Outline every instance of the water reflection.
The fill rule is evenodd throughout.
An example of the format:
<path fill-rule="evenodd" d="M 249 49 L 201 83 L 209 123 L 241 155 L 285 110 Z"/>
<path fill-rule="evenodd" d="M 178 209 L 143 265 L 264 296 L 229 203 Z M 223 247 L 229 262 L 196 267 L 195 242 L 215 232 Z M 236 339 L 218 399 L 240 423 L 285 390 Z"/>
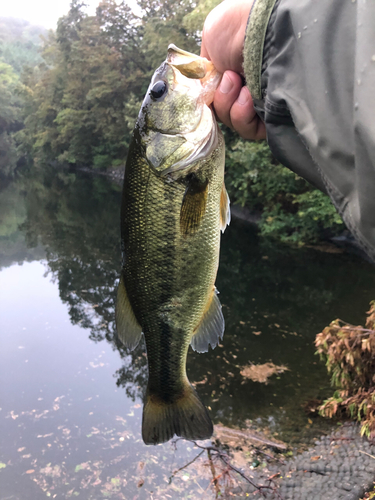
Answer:
<path fill-rule="evenodd" d="M 235 221 L 223 237 L 220 266 L 217 284 L 226 320 L 224 344 L 204 357 L 190 351 L 188 362 L 189 377 L 198 384 L 200 393 L 216 418 L 226 423 L 239 424 L 245 420 L 273 414 L 271 406 L 295 405 L 296 397 L 305 393 L 308 385 L 313 389 L 311 396 L 317 396 L 316 386 L 326 386 L 324 372 L 313 357 L 313 341 L 315 334 L 335 317 L 341 317 L 350 322 L 359 323 L 369 302 L 375 295 L 375 276 L 369 264 L 351 256 L 317 252 L 313 250 L 294 250 L 259 240 L 253 227 Z M 61 300 L 68 305 L 71 322 L 88 330 L 90 339 L 97 342 L 105 339 L 115 345 L 125 363 L 116 373 L 117 385 L 125 387 L 128 395 L 134 398 L 142 396 L 146 383 L 146 362 L 143 343 L 134 353 L 129 353 L 115 340 L 114 307 L 119 267 L 119 226 L 120 188 L 102 178 L 50 172 L 47 176 L 10 185 L 2 196 L 2 200 L 13 200 L 9 212 L 4 210 L 2 227 L 19 229 L 8 236 L 8 243 L 14 241 L 17 252 L 21 234 L 28 249 L 43 247 L 51 275 L 58 285 Z M 289 366 L 290 370 L 266 386 L 242 379 L 240 368 L 250 363 L 264 363 L 268 361 Z"/>
<path fill-rule="evenodd" d="M 5 433 L 11 424 L 21 422 L 25 432 L 22 438 L 34 446 L 43 438 L 26 437 L 30 429 L 38 425 L 38 435 L 44 436 L 56 431 L 56 424 L 60 425 L 60 442 L 65 452 L 47 461 L 67 468 L 87 463 L 86 456 L 101 455 L 100 462 L 114 443 L 119 446 L 126 439 L 126 457 L 132 455 L 132 462 L 118 461 L 136 477 L 142 477 L 139 462 L 166 461 L 170 471 L 194 453 L 185 446 L 172 453 L 169 445 L 147 452 L 140 439 L 142 399 L 147 380 L 147 367 L 143 343 L 131 354 L 116 341 L 114 327 L 114 305 L 120 265 L 119 242 L 119 213 L 121 189 L 104 178 L 51 172 L 44 175 L 10 184 L 0 194 L 0 269 L 3 273 L 18 270 L 19 286 L 36 295 L 32 310 L 25 308 L 34 319 L 30 321 L 17 310 L 13 302 L 3 309 L 5 332 L 12 332 L 16 326 L 20 341 L 33 343 L 42 333 L 32 357 L 35 369 L 31 378 L 49 387 L 49 406 L 34 406 L 39 388 L 28 387 L 35 400 L 24 406 L 14 396 L 25 382 L 25 360 L 16 356 L 17 345 L 10 354 L 7 366 L 17 367 L 18 376 L 7 379 L 12 386 L 5 392 L 10 404 L 4 405 L 2 423 Z M 202 356 L 190 350 L 188 357 L 188 375 L 216 423 L 243 426 L 249 419 L 256 425 L 267 427 L 280 438 L 290 442 L 315 433 L 316 423 L 310 424 L 302 408 L 303 402 L 326 394 L 329 382 L 325 369 L 314 355 L 313 341 L 316 333 L 337 316 L 359 325 L 369 302 L 375 297 L 375 276 L 371 265 L 351 255 L 325 253 L 310 249 L 292 250 L 274 243 L 259 240 L 253 228 L 234 220 L 223 236 L 220 267 L 217 282 L 226 322 L 223 345 Z M 289 367 L 289 371 L 271 377 L 267 385 L 244 378 L 240 372 L 245 365 L 269 362 Z M 46 367 L 47 331 L 45 321 L 58 332 L 49 348 L 61 349 L 52 356 L 58 379 Z M 27 266 L 8 267 L 16 263 L 42 260 L 47 279 L 27 274 Z M 64 431 L 75 446 L 75 463 L 71 463 L 63 441 Z M 68 307 L 69 326 L 60 314 L 45 316 L 61 303 Z M 149 465 L 148 474 L 154 475 L 154 484 L 164 481 L 165 470 Z M 100 467 L 92 462 L 85 469 L 93 484 L 98 480 Z M 59 405 L 74 426 L 67 425 L 63 416 L 50 420 L 54 404 Z M 49 411 L 37 419 L 31 414 L 13 418 L 10 413 L 29 412 L 37 408 L 36 415 Z M 81 390 L 89 373 L 92 379 L 84 396 Z M 54 292 L 41 292 L 50 280 L 54 282 Z M 88 434 L 94 440 L 88 446 L 81 441 Z M 95 415 L 95 426 L 86 420 L 91 412 Z M 14 336 L 8 334 L 3 342 L 14 343 Z M 136 484 L 128 493 L 140 494 Z M 95 374 L 96 369 L 107 375 L 102 379 Z M 32 337 L 21 335 L 24 326 Z M 91 398 L 85 405 L 76 401 Z M 47 443 L 40 453 L 48 453 Z M 109 462 L 117 458 L 109 452 Z M 43 382 L 43 369 L 49 378 Z M 112 485 L 116 493 L 117 478 Z M 59 478 L 65 477 L 61 468 Z M 55 401 L 62 394 L 66 398 Z"/>

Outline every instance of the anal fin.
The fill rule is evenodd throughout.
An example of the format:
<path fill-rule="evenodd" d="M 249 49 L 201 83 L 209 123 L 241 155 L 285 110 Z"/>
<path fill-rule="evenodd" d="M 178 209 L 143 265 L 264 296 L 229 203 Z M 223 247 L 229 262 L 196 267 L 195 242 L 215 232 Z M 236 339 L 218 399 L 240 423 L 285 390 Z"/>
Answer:
<path fill-rule="evenodd" d="M 217 296 L 216 288 L 214 286 L 212 295 L 209 301 L 205 312 L 199 324 L 194 333 L 190 343 L 193 350 L 201 353 L 204 352 L 208 352 L 210 344 L 212 349 L 213 349 L 217 346 L 222 338 L 223 338 L 225 325 L 220 302 Z"/>
<path fill-rule="evenodd" d="M 137 346 L 140 340 L 142 332 L 142 329 L 135 316 L 126 291 L 123 275 L 121 274 L 117 295 L 116 308 L 115 316 L 117 332 L 119 340 L 124 344 L 124 346 L 132 350 Z"/>
<path fill-rule="evenodd" d="M 230 202 L 229 198 L 224 182 L 223 183 L 220 200 L 220 227 L 222 232 L 224 232 L 227 225 L 229 225 L 231 219 L 230 206 Z"/>

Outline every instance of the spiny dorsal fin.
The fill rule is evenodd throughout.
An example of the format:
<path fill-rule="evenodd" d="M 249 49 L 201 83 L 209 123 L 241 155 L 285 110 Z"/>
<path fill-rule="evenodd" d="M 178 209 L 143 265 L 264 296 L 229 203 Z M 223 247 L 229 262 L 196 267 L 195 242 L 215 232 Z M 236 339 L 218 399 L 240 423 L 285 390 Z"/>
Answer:
<path fill-rule="evenodd" d="M 221 231 L 224 232 L 227 225 L 229 225 L 231 219 L 230 208 L 230 202 L 228 194 L 226 190 L 224 182 L 223 183 L 220 201 L 220 221 Z"/>
<path fill-rule="evenodd" d="M 222 338 L 223 338 L 225 325 L 220 302 L 217 296 L 218 295 L 215 286 L 205 312 L 198 326 L 195 331 L 191 340 L 191 347 L 196 351 L 201 353 L 209 351 L 209 344 L 213 350 L 219 343 Z"/>
<path fill-rule="evenodd" d="M 207 181 L 203 183 L 194 177 L 193 178 L 186 189 L 182 203 L 180 215 L 180 229 L 182 234 L 187 235 L 195 234 L 199 227 L 206 209 L 208 189 L 208 183 Z"/>
<path fill-rule="evenodd" d="M 118 338 L 125 346 L 131 350 L 135 349 L 139 342 L 142 334 L 142 329 L 135 316 L 128 297 L 122 274 L 121 276 L 118 288 L 116 306 L 115 318 Z"/>

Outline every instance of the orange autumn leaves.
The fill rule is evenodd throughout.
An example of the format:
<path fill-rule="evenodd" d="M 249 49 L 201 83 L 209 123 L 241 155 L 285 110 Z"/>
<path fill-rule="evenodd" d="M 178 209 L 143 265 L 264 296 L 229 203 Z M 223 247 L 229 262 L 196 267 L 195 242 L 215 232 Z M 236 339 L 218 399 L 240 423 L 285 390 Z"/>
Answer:
<path fill-rule="evenodd" d="M 362 423 L 361 434 L 375 437 L 375 306 L 375 301 L 371 301 L 367 316 L 365 327 L 351 325 L 337 319 L 317 335 L 315 343 L 318 353 L 326 362 L 327 369 L 331 375 L 332 385 L 338 388 L 334 395 L 323 403 L 320 408 L 320 414 L 329 417 L 340 414 L 344 411 L 353 419 Z"/>

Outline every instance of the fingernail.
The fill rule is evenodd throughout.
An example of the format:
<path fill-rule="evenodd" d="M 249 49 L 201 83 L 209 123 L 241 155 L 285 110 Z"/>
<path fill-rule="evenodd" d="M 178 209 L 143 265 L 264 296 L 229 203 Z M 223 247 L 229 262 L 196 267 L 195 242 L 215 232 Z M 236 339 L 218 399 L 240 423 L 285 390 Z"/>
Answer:
<path fill-rule="evenodd" d="M 233 83 L 231 79 L 225 74 L 224 73 L 220 86 L 220 91 L 224 94 L 226 94 L 230 92 L 233 87 Z"/>
<path fill-rule="evenodd" d="M 241 105 L 243 105 L 247 103 L 249 99 L 249 92 L 247 88 L 248 87 L 242 87 L 242 88 L 238 97 L 237 102 Z"/>

